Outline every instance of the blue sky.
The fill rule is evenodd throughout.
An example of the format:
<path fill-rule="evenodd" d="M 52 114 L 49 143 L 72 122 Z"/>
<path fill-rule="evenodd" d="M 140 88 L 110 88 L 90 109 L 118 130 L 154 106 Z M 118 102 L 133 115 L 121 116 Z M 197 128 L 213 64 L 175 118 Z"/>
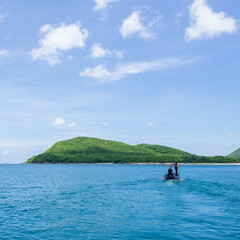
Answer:
<path fill-rule="evenodd" d="M 239 109 L 240 101 L 239 89 L 240 63 L 239 51 L 240 47 L 239 23 L 240 15 L 240 0 L 128 0 L 87 0 L 83 1 L 71 0 L 32 1 L 0 0 L 0 140 L 0 163 L 21 163 L 33 155 L 44 151 L 55 142 L 79 136 L 96 137 L 121 141 L 131 144 L 145 143 L 166 145 L 200 155 L 226 155 L 240 147 Z"/>

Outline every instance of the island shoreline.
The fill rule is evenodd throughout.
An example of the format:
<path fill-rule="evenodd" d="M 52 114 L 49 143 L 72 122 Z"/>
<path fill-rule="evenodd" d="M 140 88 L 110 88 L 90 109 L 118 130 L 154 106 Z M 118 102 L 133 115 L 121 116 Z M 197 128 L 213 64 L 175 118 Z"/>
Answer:
<path fill-rule="evenodd" d="M 21 164 L 39 165 L 47 165 L 45 164 L 54 165 L 88 165 L 160 165 L 167 164 L 167 162 L 165 163 L 28 163 L 26 162 Z M 240 163 L 178 163 L 178 165 L 212 165 L 216 165 L 221 166 L 221 165 L 225 166 L 229 165 L 230 166 L 235 166 L 233 165 L 240 166 Z"/>

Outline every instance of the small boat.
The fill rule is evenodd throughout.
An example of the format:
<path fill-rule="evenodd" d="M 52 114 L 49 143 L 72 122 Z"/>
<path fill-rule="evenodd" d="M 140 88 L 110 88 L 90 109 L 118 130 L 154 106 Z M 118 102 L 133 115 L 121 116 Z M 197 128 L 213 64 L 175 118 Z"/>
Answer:
<path fill-rule="evenodd" d="M 166 180 L 180 180 L 180 167 L 177 163 L 177 162 L 173 163 L 163 163 L 163 166 L 169 166 L 168 173 L 167 173 L 163 175 L 165 181 Z M 174 167 L 175 168 L 175 172 L 174 173 L 172 169 L 170 168 Z M 172 170 L 169 170 L 170 169 Z"/>
<path fill-rule="evenodd" d="M 164 177 L 165 180 L 178 180 L 181 178 L 179 176 L 175 174 L 171 175 L 165 174 Z"/>

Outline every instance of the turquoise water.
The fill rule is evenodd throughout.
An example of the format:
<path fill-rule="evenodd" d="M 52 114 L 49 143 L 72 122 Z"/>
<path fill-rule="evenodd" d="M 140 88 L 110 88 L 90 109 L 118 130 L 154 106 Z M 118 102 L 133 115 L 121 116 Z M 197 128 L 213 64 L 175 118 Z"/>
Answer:
<path fill-rule="evenodd" d="M 158 165 L 0 165 L 0 239 L 99 239 L 217 239 L 240 239 L 240 166 L 181 166 L 181 181 L 168 181 L 162 180 L 162 167 Z"/>

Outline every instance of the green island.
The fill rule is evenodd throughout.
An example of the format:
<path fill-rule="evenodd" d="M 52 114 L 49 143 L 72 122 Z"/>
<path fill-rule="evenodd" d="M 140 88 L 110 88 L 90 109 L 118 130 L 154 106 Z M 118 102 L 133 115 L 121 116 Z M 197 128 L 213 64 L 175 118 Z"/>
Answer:
<path fill-rule="evenodd" d="M 240 148 L 230 154 L 229 153 L 228 157 L 238 159 L 240 159 Z"/>
<path fill-rule="evenodd" d="M 233 153 L 227 156 L 213 156 L 215 157 L 200 156 L 183 151 L 173 148 L 159 145 L 139 144 L 134 146 L 120 142 L 95 138 L 83 137 L 77 137 L 69 140 L 61 141 L 56 143 L 46 151 L 43 153 L 32 157 L 25 163 L 50 163 L 52 164 L 59 163 L 116 163 L 120 164 L 127 163 L 159 163 L 176 161 L 180 163 L 240 163 L 240 148 L 238 151 L 238 155 L 233 154 Z"/>

